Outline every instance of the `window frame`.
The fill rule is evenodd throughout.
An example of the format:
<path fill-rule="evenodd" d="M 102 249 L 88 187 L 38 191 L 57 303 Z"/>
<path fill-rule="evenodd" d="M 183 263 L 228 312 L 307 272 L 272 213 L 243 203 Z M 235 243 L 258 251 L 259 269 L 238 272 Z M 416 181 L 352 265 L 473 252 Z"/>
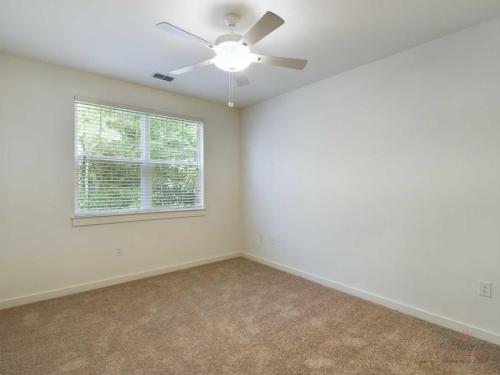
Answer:
<path fill-rule="evenodd" d="M 72 217 L 74 226 L 100 224 L 122 222 L 135 221 L 135 217 L 127 218 L 127 216 L 131 215 L 138 216 L 137 220 L 150 220 L 166 218 L 187 217 L 202 216 L 206 210 L 205 191 L 205 140 L 204 131 L 205 125 L 203 119 L 190 116 L 180 115 L 162 111 L 134 106 L 115 103 L 109 101 L 78 96 L 74 96 L 73 105 L 73 110 L 74 114 L 73 121 L 73 143 L 74 151 L 73 160 L 74 182 L 73 194 L 74 194 L 73 216 Z M 198 165 L 200 173 L 199 183 L 200 185 L 200 197 L 201 205 L 194 207 L 168 208 L 153 208 L 102 210 L 98 210 L 83 212 L 78 211 L 79 203 L 79 184 L 77 162 L 78 164 L 77 135 L 77 117 L 76 102 L 92 105 L 109 107 L 114 109 L 135 112 L 148 116 L 161 116 L 183 121 L 189 121 L 199 123 L 201 140 L 198 145 L 198 150 L 199 159 Z M 141 142 L 149 143 L 149 141 L 141 128 Z M 150 160 L 143 157 L 144 143 L 141 146 L 141 158 L 143 161 Z M 141 167 L 141 186 L 143 182 L 144 172 L 144 168 Z M 159 163 L 167 165 L 170 163 Z M 147 134 L 149 136 L 149 128 Z"/>

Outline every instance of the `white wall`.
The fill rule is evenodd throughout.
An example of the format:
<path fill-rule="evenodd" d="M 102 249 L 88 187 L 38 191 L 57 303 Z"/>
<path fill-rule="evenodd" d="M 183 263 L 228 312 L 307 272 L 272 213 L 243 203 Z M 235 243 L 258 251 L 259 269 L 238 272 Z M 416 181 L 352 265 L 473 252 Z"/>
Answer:
<path fill-rule="evenodd" d="M 243 165 L 243 208 L 245 247 L 248 253 L 351 287 L 389 299 L 485 330 L 483 337 L 500 340 L 500 162 L 500 19 L 457 33 L 258 104 L 242 113 Z M 478 279 L 494 282 L 494 299 L 478 297 Z"/>
<path fill-rule="evenodd" d="M 0 302 L 21 296 L 117 276 L 240 251 L 240 139 L 239 112 L 221 105 L 56 66 L 0 54 Z M 73 99 L 75 95 L 100 99 L 118 103 L 203 118 L 205 122 L 205 139 L 206 195 L 207 215 L 203 217 L 148 221 L 81 227 L 72 227 L 70 219 L 73 213 L 73 190 L 74 146 Z M 117 258 L 114 253 L 116 247 L 122 247 L 124 255 Z"/>

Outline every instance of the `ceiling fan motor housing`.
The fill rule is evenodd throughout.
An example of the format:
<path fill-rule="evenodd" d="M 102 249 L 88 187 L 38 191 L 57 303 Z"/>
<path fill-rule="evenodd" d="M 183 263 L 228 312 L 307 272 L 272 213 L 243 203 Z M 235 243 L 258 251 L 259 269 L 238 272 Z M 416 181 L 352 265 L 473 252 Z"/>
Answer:
<path fill-rule="evenodd" d="M 216 39 L 214 44 L 217 46 L 223 43 L 228 42 L 238 42 L 242 39 L 242 35 L 236 34 L 223 34 Z"/>

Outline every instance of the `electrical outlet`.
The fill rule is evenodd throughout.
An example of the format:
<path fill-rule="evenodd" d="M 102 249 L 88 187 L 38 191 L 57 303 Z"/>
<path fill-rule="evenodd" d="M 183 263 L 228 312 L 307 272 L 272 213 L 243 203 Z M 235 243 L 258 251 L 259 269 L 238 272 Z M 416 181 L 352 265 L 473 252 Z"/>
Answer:
<path fill-rule="evenodd" d="M 122 249 L 120 248 L 116 248 L 115 251 L 115 255 L 118 256 L 122 256 L 123 254 Z"/>
<path fill-rule="evenodd" d="M 273 238 L 271 240 L 271 245 L 274 246 L 276 245 L 276 240 L 277 239 Z"/>
<path fill-rule="evenodd" d="M 261 234 L 259 234 L 259 243 L 262 244 L 263 242 L 263 235 Z"/>
<path fill-rule="evenodd" d="M 479 281 L 479 295 L 485 297 L 492 298 L 492 283 L 487 281 Z"/>

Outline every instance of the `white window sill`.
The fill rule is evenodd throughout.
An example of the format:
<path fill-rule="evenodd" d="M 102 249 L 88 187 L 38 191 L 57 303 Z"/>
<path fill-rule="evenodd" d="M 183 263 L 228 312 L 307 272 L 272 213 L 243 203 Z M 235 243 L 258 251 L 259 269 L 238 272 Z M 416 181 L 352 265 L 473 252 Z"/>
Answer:
<path fill-rule="evenodd" d="M 84 226 L 120 223 L 142 221 L 167 219 L 182 218 L 198 217 L 206 215 L 206 209 L 187 209 L 185 210 L 162 211 L 156 212 L 121 213 L 86 216 L 75 216 L 71 218 L 73 227 Z"/>

